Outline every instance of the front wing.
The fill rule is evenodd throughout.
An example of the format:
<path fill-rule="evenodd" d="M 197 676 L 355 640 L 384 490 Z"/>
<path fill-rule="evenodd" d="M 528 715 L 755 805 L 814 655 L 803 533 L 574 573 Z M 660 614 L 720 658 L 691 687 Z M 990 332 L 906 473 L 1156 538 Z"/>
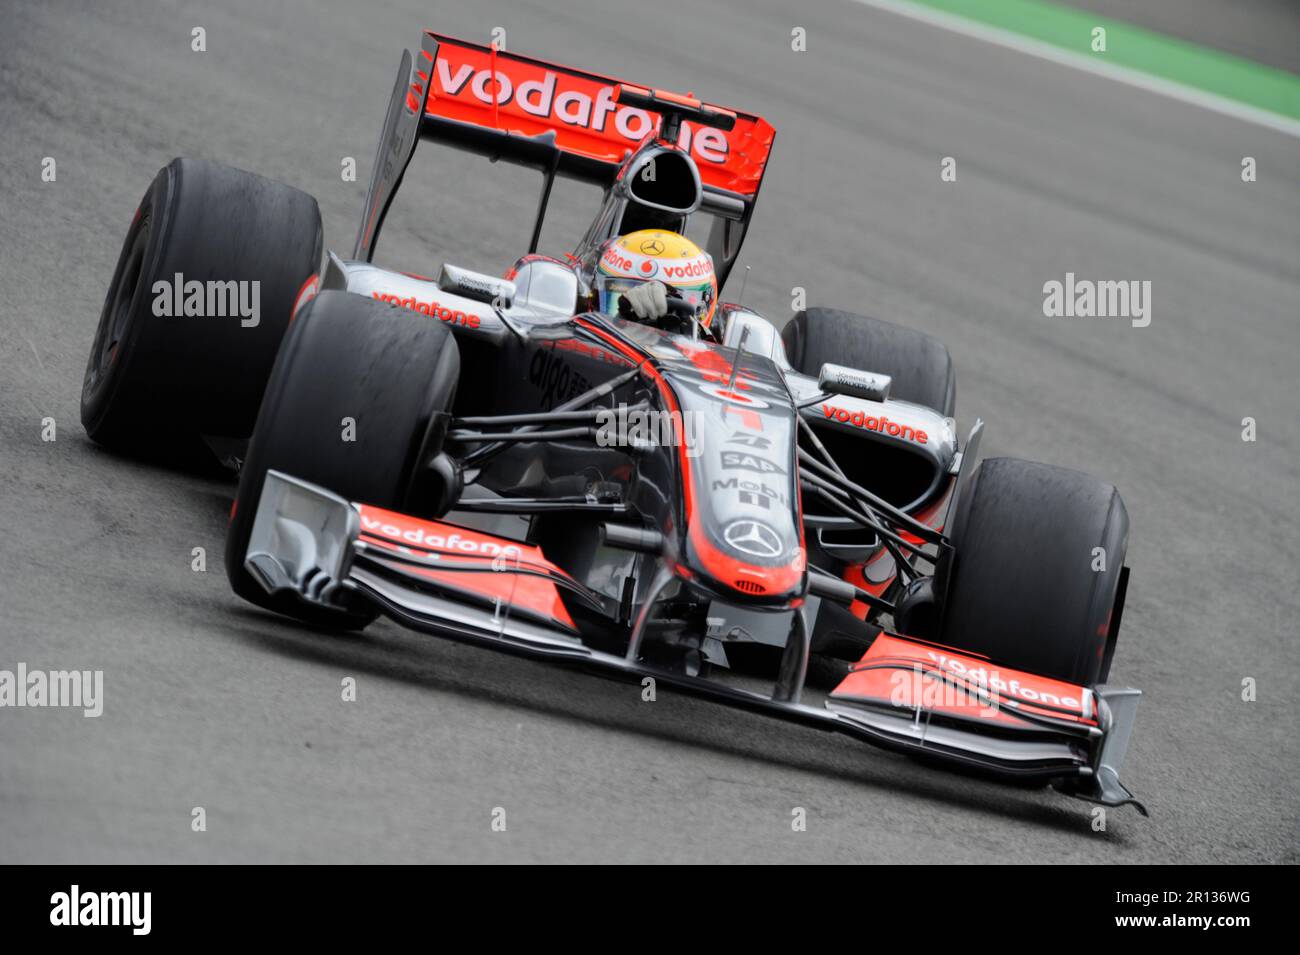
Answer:
<path fill-rule="evenodd" d="M 334 609 L 367 604 L 410 629 L 528 657 L 561 661 L 631 680 L 652 679 L 693 695 L 810 726 L 840 732 L 883 747 L 1017 781 L 1051 783 L 1069 794 L 1110 806 L 1132 804 L 1145 815 L 1147 811 L 1118 780 L 1141 691 L 1113 686 L 1077 687 L 992 665 L 951 650 L 884 632 L 821 707 L 801 702 L 808 652 L 807 604 L 796 608 L 780 676 L 771 695 L 653 665 L 641 659 L 635 627 L 625 655 L 586 646 L 560 598 L 561 589 L 587 600 L 597 600 L 532 546 L 441 522 L 423 520 L 350 502 L 314 485 L 272 470 L 267 476 L 245 559 L 246 567 L 269 593 L 290 592 L 307 603 Z"/>

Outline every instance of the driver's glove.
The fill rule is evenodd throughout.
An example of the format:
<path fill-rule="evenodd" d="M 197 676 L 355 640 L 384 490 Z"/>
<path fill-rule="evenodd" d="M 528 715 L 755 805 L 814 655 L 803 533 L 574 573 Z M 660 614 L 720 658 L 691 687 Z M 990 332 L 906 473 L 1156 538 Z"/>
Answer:
<path fill-rule="evenodd" d="M 654 321 L 664 317 L 668 314 L 667 289 L 663 282 L 652 280 L 637 286 L 623 293 L 621 297 L 620 312 L 624 303 L 635 315 L 637 319 L 644 321 Z"/>

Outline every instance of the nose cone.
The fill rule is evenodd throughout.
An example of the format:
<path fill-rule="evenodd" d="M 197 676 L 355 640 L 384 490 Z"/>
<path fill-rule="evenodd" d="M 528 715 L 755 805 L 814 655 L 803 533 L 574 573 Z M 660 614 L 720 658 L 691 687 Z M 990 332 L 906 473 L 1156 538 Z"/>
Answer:
<path fill-rule="evenodd" d="M 803 592 L 806 571 L 795 457 L 795 410 L 772 360 L 744 352 L 737 368 L 733 368 L 734 350 L 703 343 L 679 341 L 680 359 L 665 364 L 666 376 L 681 408 L 686 554 L 691 567 L 718 588 L 753 598 L 784 601 Z"/>

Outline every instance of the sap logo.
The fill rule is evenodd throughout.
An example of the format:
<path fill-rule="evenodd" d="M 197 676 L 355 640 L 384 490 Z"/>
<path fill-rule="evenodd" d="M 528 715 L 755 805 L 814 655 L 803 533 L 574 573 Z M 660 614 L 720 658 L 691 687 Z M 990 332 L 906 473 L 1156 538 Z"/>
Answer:
<path fill-rule="evenodd" d="M 736 451 L 722 451 L 721 456 L 721 465 L 723 469 L 742 469 L 764 474 L 786 474 L 785 470 L 773 462 L 753 454 Z"/>

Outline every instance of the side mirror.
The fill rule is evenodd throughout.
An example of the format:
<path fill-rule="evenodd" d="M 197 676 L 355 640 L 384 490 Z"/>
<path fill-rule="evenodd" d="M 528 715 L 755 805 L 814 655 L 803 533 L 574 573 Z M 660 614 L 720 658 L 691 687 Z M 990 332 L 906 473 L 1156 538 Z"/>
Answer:
<path fill-rule="evenodd" d="M 888 397 L 892 381 L 890 376 L 861 370 L 826 362 L 820 369 L 818 383 L 822 391 L 833 394 L 842 394 L 879 402 L 885 401 Z"/>
<path fill-rule="evenodd" d="M 540 257 L 532 256 L 518 262 L 514 269 L 512 305 L 567 318 L 572 315 L 580 296 L 579 280 L 576 274 L 569 268 L 557 262 Z"/>

